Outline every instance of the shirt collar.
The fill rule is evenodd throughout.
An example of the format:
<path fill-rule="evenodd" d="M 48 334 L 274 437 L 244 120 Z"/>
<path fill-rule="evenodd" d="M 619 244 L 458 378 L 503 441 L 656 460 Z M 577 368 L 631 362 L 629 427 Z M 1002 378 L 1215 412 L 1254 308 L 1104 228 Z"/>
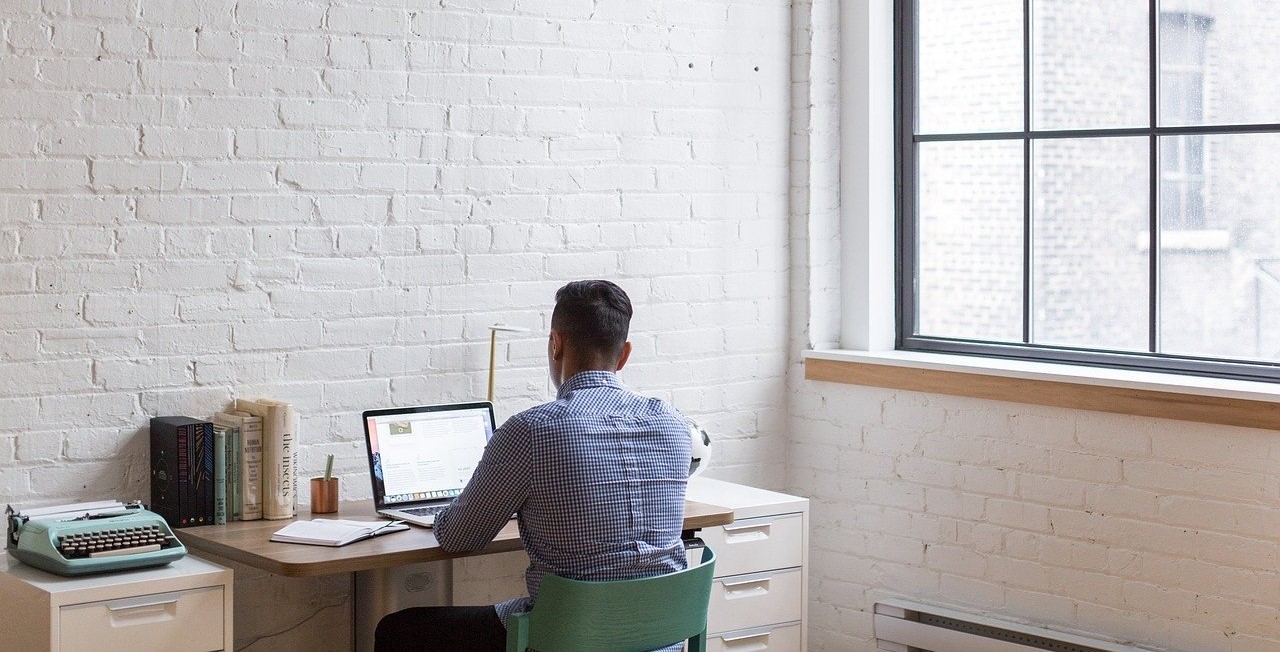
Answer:
<path fill-rule="evenodd" d="M 578 372 L 562 384 L 557 394 L 557 398 L 565 398 L 572 392 L 589 388 L 600 387 L 625 388 L 614 372 L 595 370 Z"/>

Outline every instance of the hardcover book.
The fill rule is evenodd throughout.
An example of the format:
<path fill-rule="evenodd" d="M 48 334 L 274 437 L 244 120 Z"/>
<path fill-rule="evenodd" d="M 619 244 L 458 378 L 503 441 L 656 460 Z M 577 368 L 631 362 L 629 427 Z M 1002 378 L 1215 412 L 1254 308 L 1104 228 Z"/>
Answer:
<path fill-rule="evenodd" d="M 236 521 L 242 519 L 242 491 L 241 484 L 242 462 L 242 436 L 240 428 L 229 426 L 226 455 L 227 461 L 228 484 L 227 488 L 228 498 L 228 520 Z"/>
<path fill-rule="evenodd" d="M 240 471 L 236 482 L 239 486 L 238 493 L 238 506 L 239 520 L 257 520 L 262 518 L 262 419 L 243 411 L 218 412 L 213 418 L 216 423 L 234 426 L 239 430 L 238 466 Z"/>
<path fill-rule="evenodd" d="M 213 524 L 214 520 L 215 494 L 214 479 L 214 439 L 212 423 L 182 416 L 153 417 L 150 422 L 151 482 L 151 510 L 165 518 L 171 527 L 184 527 Z"/>
<path fill-rule="evenodd" d="M 224 426 L 213 425 L 214 441 L 214 524 L 226 524 L 228 515 L 227 490 L 227 459 L 226 455 L 227 435 L 228 428 Z"/>

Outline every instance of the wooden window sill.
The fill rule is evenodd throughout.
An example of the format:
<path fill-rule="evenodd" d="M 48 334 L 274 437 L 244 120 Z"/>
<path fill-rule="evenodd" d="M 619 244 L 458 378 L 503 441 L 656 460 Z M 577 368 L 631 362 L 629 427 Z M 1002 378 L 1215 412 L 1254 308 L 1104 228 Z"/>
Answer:
<path fill-rule="evenodd" d="M 1263 383 L 1051 364 L 910 352 L 809 351 L 804 353 L 805 379 L 1088 410 L 1245 427 L 1280 430 L 1280 385 Z"/>

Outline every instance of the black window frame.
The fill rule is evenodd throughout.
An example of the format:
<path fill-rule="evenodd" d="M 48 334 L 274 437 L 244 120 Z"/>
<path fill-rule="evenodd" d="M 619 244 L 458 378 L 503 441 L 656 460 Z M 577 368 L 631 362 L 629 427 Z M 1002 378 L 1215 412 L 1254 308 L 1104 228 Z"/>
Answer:
<path fill-rule="evenodd" d="M 1031 60 L 1032 0 L 1022 1 L 1023 71 L 1023 125 L 1022 131 L 932 134 L 916 134 L 915 28 L 918 0 L 894 0 L 894 60 L 895 222 L 896 348 L 902 350 L 944 353 L 1267 382 L 1280 383 L 1280 362 L 1253 361 L 1159 353 L 1160 169 L 1159 136 L 1280 133 L 1280 123 L 1173 126 L 1159 126 L 1159 0 L 1148 0 L 1148 71 L 1149 115 L 1146 127 L 1031 130 L 1032 64 Z M 1041 139 L 1123 137 L 1146 137 L 1148 141 L 1148 231 L 1148 351 L 1140 353 L 1030 343 L 1032 299 L 1032 198 L 1031 187 L 1032 143 Z M 917 314 L 916 195 L 918 180 L 916 144 L 930 142 L 992 141 L 1020 139 L 1023 143 L 1023 217 L 1022 343 L 1014 343 L 916 335 Z"/>

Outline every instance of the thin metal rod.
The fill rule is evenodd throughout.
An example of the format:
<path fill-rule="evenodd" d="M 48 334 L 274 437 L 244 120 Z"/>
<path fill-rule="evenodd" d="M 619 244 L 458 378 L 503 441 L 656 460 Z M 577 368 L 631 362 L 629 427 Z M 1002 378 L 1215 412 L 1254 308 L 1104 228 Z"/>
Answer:
<path fill-rule="evenodd" d="M 911 0 L 894 3 L 895 32 L 894 59 L 895 98 L 899 109 L 895 111 L 895 162 L 897 179 L 895 201 L 896 246 L 895 269 L 897 293 L 896 310 L 896 346 L 900 348 L 905 338 L 914 335 L 918 319 L 916 242 L 918 233 L 916 199 L 918 183 L 917 154 L 912 138 L 916 128 L 916 85 L 915 64 L 917 57 L 915 31 L 917 3 Z"/>
<path fill-rule="evenodd" d="M 1148 270 L 1149 276 L 1148 317 L 1148 350 L 1152 353 L 1158 352 L 1160 347 L 1159 321 L 1160 317 L 1160 214 L 1159 191 L 1161 163 L 1159 157 L 1159 136 L 1157 131 L 1159 119 L 1159 91 L 1158 0 L 1148 0 L 1149 10 L 1148 34 L 1149 38 L 1149 124 L 1152 130 L 1149 136 L 1149 196 L 1149 223 Z"/>
<path fill-rule="evenodd" d="M 1130 136 L 1135 137 L 1155 135 L 1164 136 L 1189 135 L 1217 135 L 1269 133 L 1280 133 L 1280 123 L 1256 123 L 1250 124 L 1173 126 L 1135 127 L 1055 130 L 1031 130 L 1028 135 L 1033 139 L 1092 138 L 1121 137 Z M 944 142 L 986 140 L 1015 140 L 1027 137 L 1028 131 L 1007 131 L 1001 132 L 944 133 L 916 134 L 913 138 L 914 142 Z"/>
<path fill-rule="evenodd" d="M 1024 86 L 1023 105 L 1023 264 L 1022 285 L 1022 341 L 1030 344 L 1032 336 L 1032 291 L 1033 277 L 1032 270 L 1034 262 L 1033 250 L 1032 181 L 1032 107 L 1031 30 L 1031 0 L 1023 0 L 1023 82 Z"/>
<path fill-rule="evenodd" d="M 491 329 L 491 334 L 489 358 L 488 388 L 487 395 L 487 400 L 493 403 L 494 397 L 496 358 L 496 343 L 497 331 Z"/>

